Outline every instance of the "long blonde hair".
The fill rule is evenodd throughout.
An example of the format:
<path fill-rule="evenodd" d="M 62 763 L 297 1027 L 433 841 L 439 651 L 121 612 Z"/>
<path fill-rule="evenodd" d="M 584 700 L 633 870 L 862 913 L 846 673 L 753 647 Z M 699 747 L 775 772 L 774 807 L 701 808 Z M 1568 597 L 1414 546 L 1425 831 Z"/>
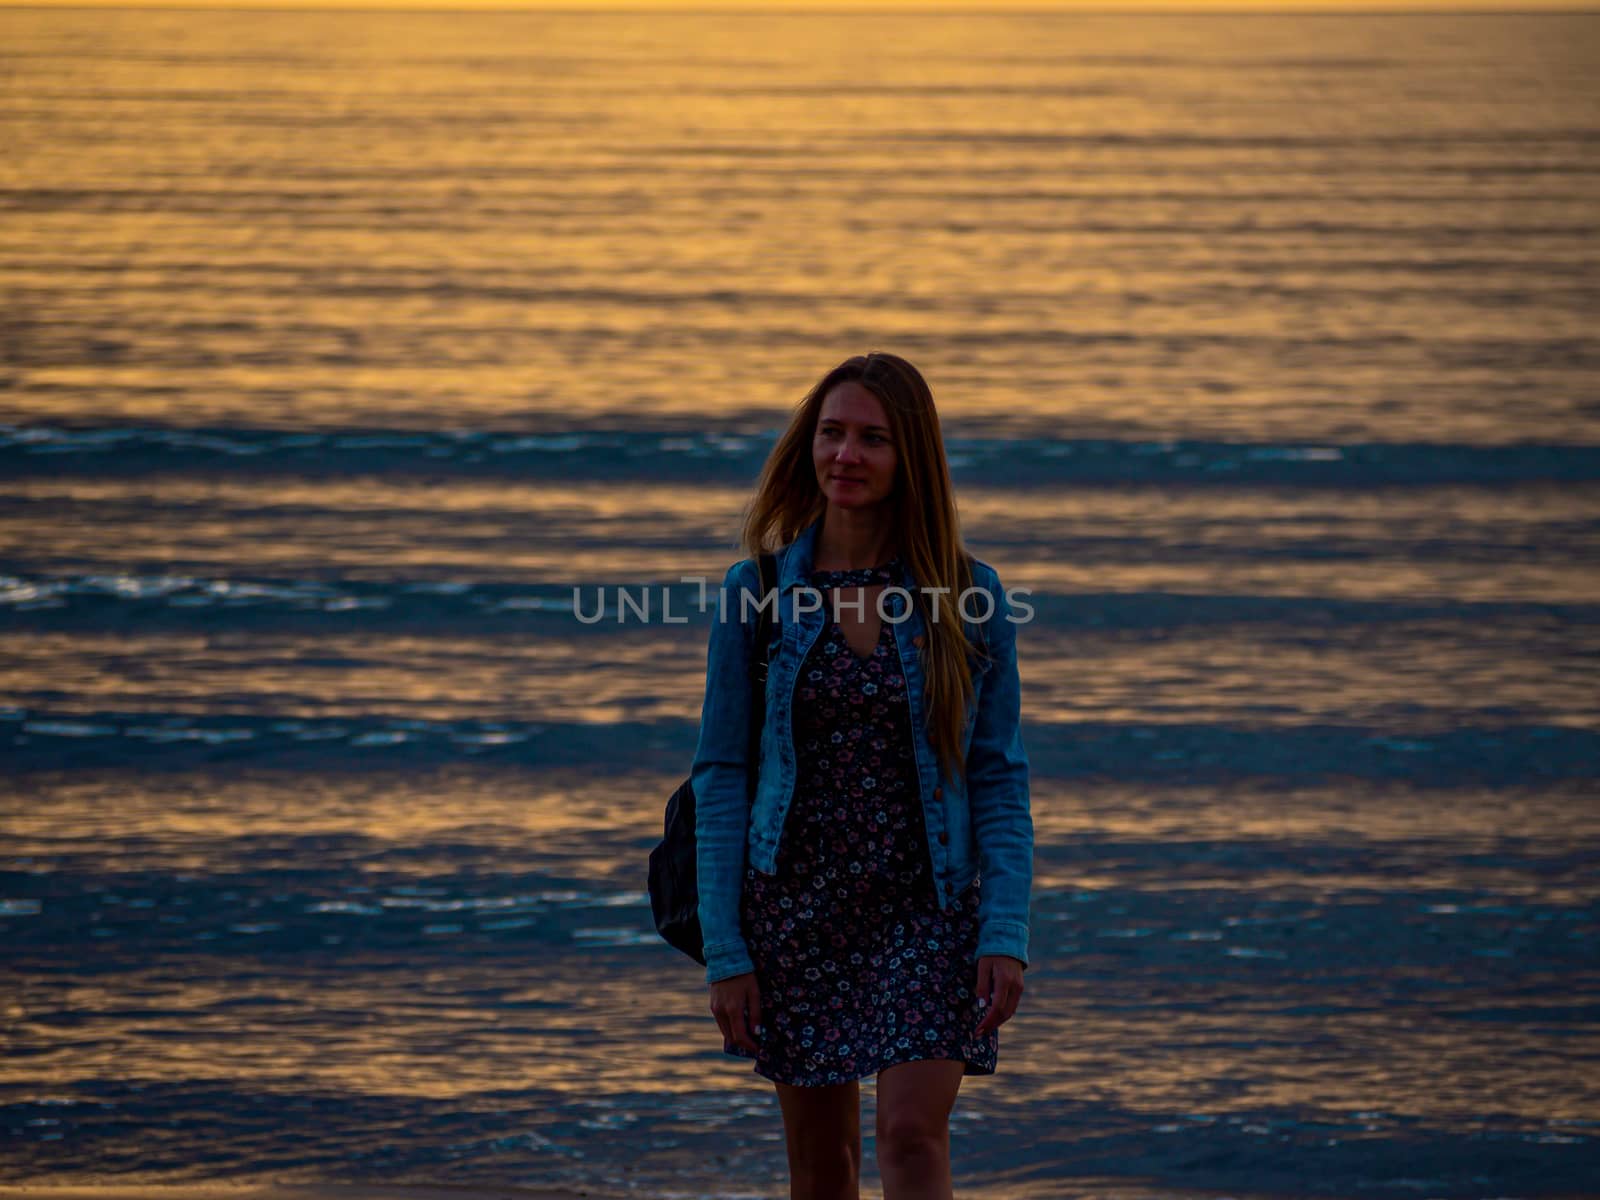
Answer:
<path fill-rule="evenodd" d="M 798 404 L 788 426 L 767 458 L 745 518 L 740 543 L 751 557 L 786 545 L 825 512 L 827 502 L 817 482 L 812 444 L 823 400 L 837 384 L 854 381 L 874 393 L 882 403 L 897 450 L 896 480 L 891 494 L 893 533 L 902 561 L 908 566 L 918 587 L 913 596 L 924 620 L 925 638 L 922 654 L 929 740 L 948 778 L 955 779 L 966 769 L 961 743 L 966 708 L 975 693 L 970 658 L 976 651 L 963 629 L 955 598 L 972 585 L 971 557 L 963 545 L 938 415 L 928 383 L 911 363 L 897 355 L 876 351 L 850 357 L 826 373 Z M 922 591 L 945 586 L 946 592 Z"/>

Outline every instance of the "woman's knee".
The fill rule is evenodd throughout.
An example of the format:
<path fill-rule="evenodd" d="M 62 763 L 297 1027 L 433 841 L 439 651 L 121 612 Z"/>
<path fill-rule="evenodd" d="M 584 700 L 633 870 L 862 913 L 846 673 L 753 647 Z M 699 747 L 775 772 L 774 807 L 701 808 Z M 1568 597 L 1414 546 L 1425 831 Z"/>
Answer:
<path fill-rule="evenodd" d="M 824 1197 L 855 1195 L 860 1175 L 859 1151 L 849 1143 L 827 1144 L 818 1142 L 809 1146 L 790 1164 L 793 1180 L 803 1185 L 800 1194 Z"/>
<path fill-rule="evenodd" d="M 827 1195 L 846 1184 L 853 1185 L 859 1176 L 861 1154 L 859 1122 L 859 1094 L 854 1085 L 834 1088 L 800 1089 L 780 1088 L 787 1147 L 793 1174 L 819 1186 L 817 1194 Z"/>
<path fill-rule="evenodd" d="M 922 1161 L 939 1162 L 947 1155 L 949 1134 L 947 1119 L 913 1109 L 885 1113 L 880 1110 L 876 1135 L 879 1161 L 899 1165 L 911 1165 Z"/>
<path fill-rule="evenodd" d="M 852 1200 L 859 1195 L 860 1151 L 858 1140 L 849 1132 L 824 1125 L 795 1131 L 789 1140 L 790 1171 L 793 1182 L 792 1195 L 822 1200 Z"/>

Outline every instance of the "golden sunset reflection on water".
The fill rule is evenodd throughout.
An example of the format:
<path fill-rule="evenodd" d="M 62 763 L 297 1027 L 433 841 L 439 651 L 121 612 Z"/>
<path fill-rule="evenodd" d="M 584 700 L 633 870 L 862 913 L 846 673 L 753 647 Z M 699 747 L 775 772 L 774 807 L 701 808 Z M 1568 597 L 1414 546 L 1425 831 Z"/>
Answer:
<path fill-rule="evenodd" d="M 5 814 L 2 831 L 14 854 L 71 856 L 79 869 L 206 873 L 220 890 L 231 875 L 291 878 L 313 858 L 343 863 L 316 895 L 218 895 L 208 907 L 160 903 L 149 917 L 180 942 L 240 922 L 299 921 L 317 933 L 295 959 L 248 961 L 224 978 L 195 973 L 201 943 L 174 947 L 107 990 L 87 971 L 52 982 L 47 993 L 91 1010 L 113 1005 L 92 1039 L 61 1042 L 50 1074 L 57 1087 L 112 1071 L 153 1085 L 186 1079 L 470 1099 L 521 1086 L 621 1097 L 641 1086 L 689 1093 L 705 1084 L 703 998 L 682 983 L 679 965 L 648 944 L 582 950 L 583 932 L 628 923 L 638 892 L 601 895 L 606 886 L 637 887 L 622 868 L 644 817 L 640 799 L 671 781 L 643 773 L 607 779 L 461 768 L 402 775 L 381 771 L 288 790 L 270 769 L 229 777 L 149 778 L 131 793 L 112 776 L 83 775 L 51 787 L 52 811 Z M 1360 1002 L 1332 1004 L 1318 1022 L 1324 1052 L 1307 1060 L 1296 1007 L 1323 991 L 1317 972 L 1281 966 L 1269 989 L 1229 988 L 1208 964 L 1231 949 L 1293 950 L 1293 931 L 1329 940 L 1324 971 L 1378 952 L 1363 909 L 1400 886 L 1417 900 L 1417 922 L 1448 938 L 1450 897 L 1497 881 L 1494 848 L 1515 838 L 1559 890 L 1569 838 L 1600 833 L 1560 793 L 1461 794 L 1450 813 L 1399 787 L 1140 789 L 1109 782 L 1038 790 L 1044 852 L 1038 882 L 1047 932 L 1058 922 L 1077 966 L 1038 978 L 1026 1021 L 1007 1034 L 1014 1088 L 1082 1103 L 1166 1105 L 1238 1074 L 1235 1021 L 1250 1013 L 1250 1088 L 1213 1097 L 1220 1113 L 1260 1105 L 1347 1109 L 1381 1088 L 1389 1106 L 1468 1115 L 1504 1042 L 1492 1051 L 1444 1025 L 1408 1030 L 1402 978 L 1374 979 Z M 1573 1069 L 1543 1055 L 1535 1038 L 1513 1057 L 1527 1074 L 1496 1093 L 1529 1118 L 1551 1117 Z M 367 910 L 423 925 L 423 944 L 455 946 L 448 970 L 407 963 L 401 948 L 362 940 Z M 42 1036 L 42 983 L 13 993 L 13 1037 Z M 135 914 L 105 894 L 99 926 L 122 937 Z M 0 1082 L 38 1078 L 39 1060 L 7 1055 Z M 1183 980 L 1192 1000 L 1166 1012 L 1158 979 Z M 559 950 L 545 941 L 551 926 L 568 928 L 580 945 Z M 995 1080 L 977 1080 L 980 1095 L 1001 1099 Z M 1108 1071 L 1107 1047 L 1131 1061 Z M 1468 987 L 1443 975 L 1436 988 Z M 550 876 L 587 882 L 563 889 Z"/>

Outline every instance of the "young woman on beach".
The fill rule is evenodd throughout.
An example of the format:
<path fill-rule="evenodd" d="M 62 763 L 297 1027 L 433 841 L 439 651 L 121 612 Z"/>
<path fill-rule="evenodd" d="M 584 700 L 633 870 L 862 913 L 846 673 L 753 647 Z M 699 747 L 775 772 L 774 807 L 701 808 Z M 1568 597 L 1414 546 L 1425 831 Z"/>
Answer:
<path fill-rule="evenodd" d="M 700 909 L 711 1007 L 729 1054 L 754 1059 L 754 1072 L 774 1081 L 785 1126 L 792 1198 L 836 1200 L 860 1195 L 859 1079 L 877 1074 L 877 1160 L 886 1200 L 952 1197 L 948 1122 L 963 1075 L 995 1072 L 999 1029 L 1017 1009 L 1027 957 L 1033 835 L 1016 655 L 1017 615 L 993 568 L 964 550 L 937 413 L 929 387 L 915 367 L 899 356 L 877 352 L 845 360 L 808 392 L 767 461 L 742 530 L 747 557 L 727 570 L 710 634 L 705 698 L 694 766 Z M 757 604 L 774 610 L 757 788 L 749 793 L 746 761 Z M 758 555 L 776 553 L 776 610 L 760 586 Z"/>

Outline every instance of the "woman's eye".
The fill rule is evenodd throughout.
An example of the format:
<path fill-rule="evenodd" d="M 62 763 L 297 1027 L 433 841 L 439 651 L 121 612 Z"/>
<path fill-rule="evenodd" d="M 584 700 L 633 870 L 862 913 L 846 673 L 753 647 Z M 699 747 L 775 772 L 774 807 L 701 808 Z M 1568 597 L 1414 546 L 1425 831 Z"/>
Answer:
<path fill-rule="evenodd" d="M 818 436 L 823 439 L 838 440 L 844 436 L 841 431 L 831 428 L 824 428 L 819 431 Z M 885 444 L 889 441 L 886 436 L 879 434 L 864 434 L 864 440 L 873 443 Z"/>

